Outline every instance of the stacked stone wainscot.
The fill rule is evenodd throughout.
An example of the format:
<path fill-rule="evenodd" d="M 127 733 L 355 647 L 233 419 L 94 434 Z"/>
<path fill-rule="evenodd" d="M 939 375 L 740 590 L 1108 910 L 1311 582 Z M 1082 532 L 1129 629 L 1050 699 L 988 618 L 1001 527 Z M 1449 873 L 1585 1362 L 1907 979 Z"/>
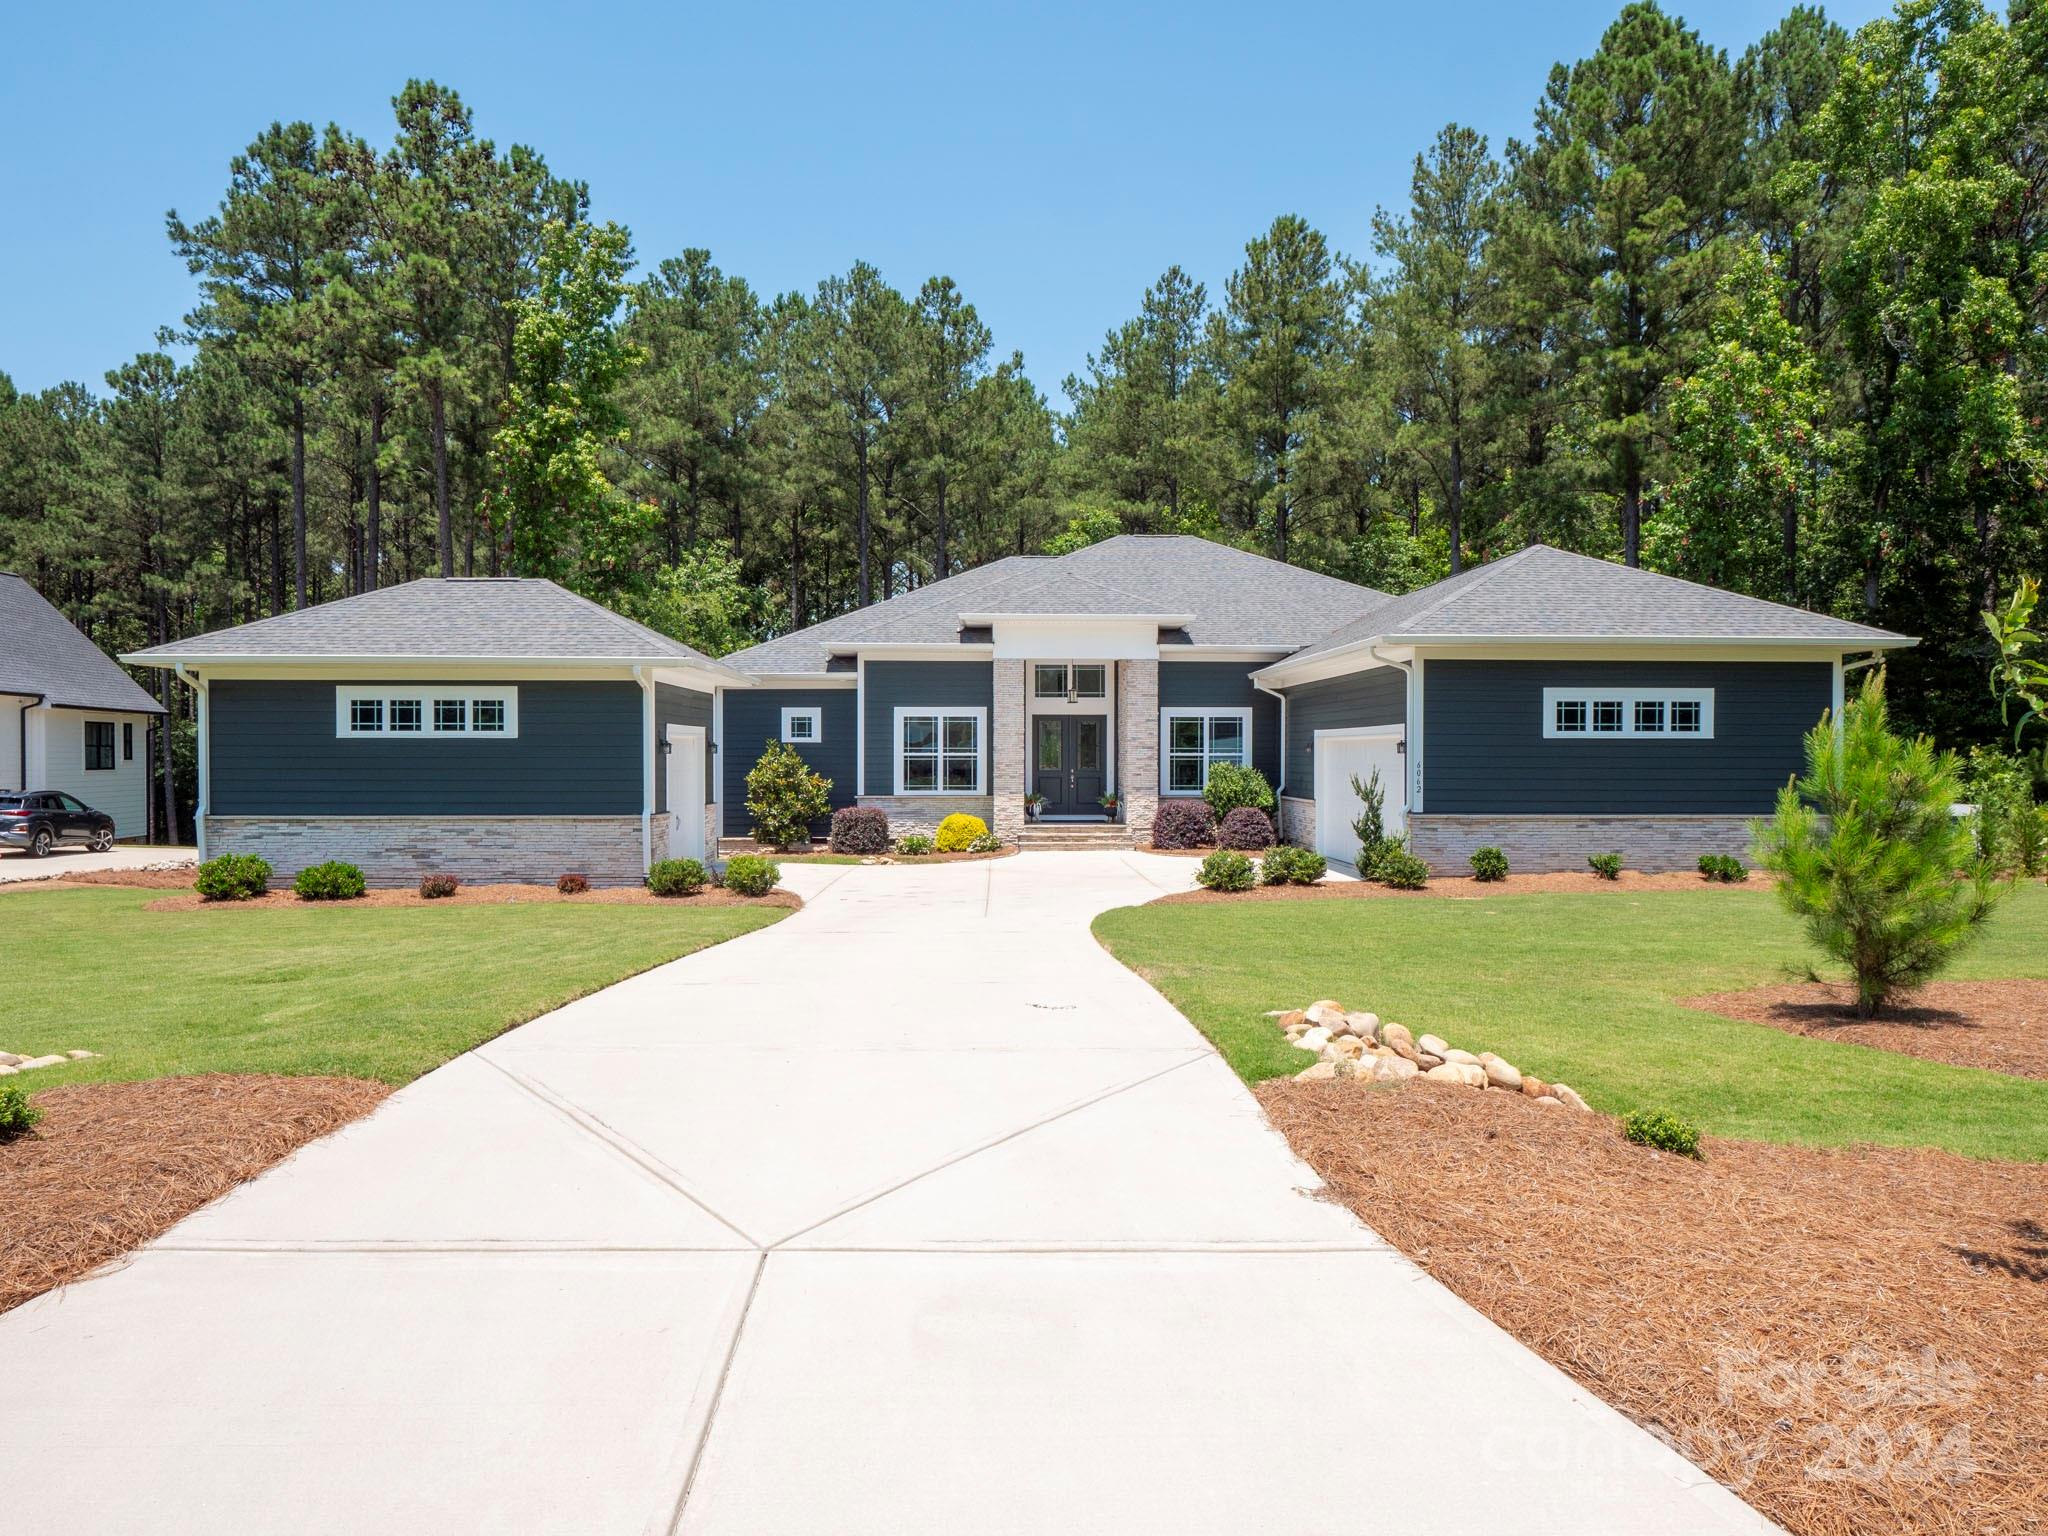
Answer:
<path fill-rule="evenodd" d="M 1482 846 L 1500 847 L 1517 873 L 1585 871 L 1590 854 L 1620 851 L 1625 867 L 1647 873 L 1693 870 L 1702 854 L 1715 853 L 1745 856 L 1750 845 L 1749 818 L 1737 816 L 1610 816 L 1588 815 L 1514 816 L 1414 814 L 1407 821 L 1411 849 L 1438 875 L 1468 874 L 1471 853 Z"/>
<path fill-rule="evenodd" d="M 371 886 L 404 887 L 430 872 L 452 873 L 469 883 L 551 883 L 565 872 L 583 873 L 596 886 L 638 885 L 643 879 L 641 816 L 545 817 L 344 817 L 310 818 L 207 817 L 207 852 L 257 854 L 273 865 L 273 884 L 288 883 L 301 868 L 338 859 L 359 866 Z M 668 817 L 656 816 L 653 831 L 653 858 L 666 855 Z"/>

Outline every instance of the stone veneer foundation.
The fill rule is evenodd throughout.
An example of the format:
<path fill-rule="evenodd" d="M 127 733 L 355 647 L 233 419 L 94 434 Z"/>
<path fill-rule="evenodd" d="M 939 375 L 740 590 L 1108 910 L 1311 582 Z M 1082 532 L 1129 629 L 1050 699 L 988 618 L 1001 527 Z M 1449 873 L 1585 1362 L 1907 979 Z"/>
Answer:
<path fill-rule="evenodd" d="M 940 822 L 948 815 L 962 813 L 978 817 L 993 830 L 994 804 L 989 796 L 861 796 L 859 805 L 882 809 L 889 818 L 889 830 L 892 840 L 917 831 L 934 836 Z"/>
<path fill-rule="evenodd" d="M 993 796 L 988 820 L 992 831 L 1008 846 L 1018 842 L 1026 821 L 1025 808 L 1027 744 L 1028 729 L 1025 672 L 1026 663 L 1021 659 L 1004 658 L 993 661 L 993 706 L 990 719 Z"/>
<path fill-rule="evenodd" d="M 1618 850 L 1626 868 L 1649 873 L 1694 869 L 1702 853 L 1747 854 L 1750 818 L 1734 816 L 1516 816 L 1441 815 L 1423 813 L 1409 817 L 1410 848 L 1438 875 L 1466 875 L 1471 853 L 1482 845 L 1501 848 L 1515 873 L 1537 873 L 1586 870 L 1589 855 Z"/>
<path fill-rule="evenodd" d="M 1283 842 L 1306 848 L 1314 848 L 1317 828 L 1316 806 L 1313 800 L 1284 796 L 1279 801 L 1279 835 Z"/>
<path fill-rule="evenodd" d="M 1120 816 L 1135 842 L 1150 842 L 1159 799 L 1159 664 L 1157 660 L 1126 660 L 1117 663 L 1117 786 Z"/>
<path fill-rule="evenodd" d="M 643 878 L 640 816 L 598 817 L 330 817 L 308 818 L 207 817 L 206 838 L 209 856 L 232 852 L 260 855 L 273 866 L 273 884 L 287 884 L 303 867 L 339 859 L 360 867 L 371 887 L 414 885 L 426 873 L 452 873 L 468 883 L 553 883 L 562 873 L 578 872 L 598 886 L 639 885 Z M 654 817 L 653 858 L 666 854 L 668 816 Z"/>

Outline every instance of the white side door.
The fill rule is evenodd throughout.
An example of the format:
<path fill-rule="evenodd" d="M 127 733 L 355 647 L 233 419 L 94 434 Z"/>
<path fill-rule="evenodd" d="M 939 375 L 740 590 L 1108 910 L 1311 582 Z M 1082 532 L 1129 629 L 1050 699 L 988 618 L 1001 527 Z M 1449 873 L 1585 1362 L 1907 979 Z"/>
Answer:
<path fill-rule="evenodd" d="M 1383 823 L 1387 836 L 1398 836 L 1406 827 L 1406 772 L 1402 744 L 1405 728 L 1396 726 L 1354 730 L 1318 730 L 1313 735 L 1315 778 L 1317 851 L 1329 859 L 1349 864 L 1356 859 L 1359 847 L 1351 825 L 1363 809 L 1363 803 L 1351 786 L 1353 775 L 1363 785 L 1377 769 L 1384 794 Z"/>
<path fill-rule="evenodd" d="M 669 857 L 705 858 L 705 788 L 706 734 L 701 726 L 671 725 L 667 729 L 667 804 L 670 816 Z"/>

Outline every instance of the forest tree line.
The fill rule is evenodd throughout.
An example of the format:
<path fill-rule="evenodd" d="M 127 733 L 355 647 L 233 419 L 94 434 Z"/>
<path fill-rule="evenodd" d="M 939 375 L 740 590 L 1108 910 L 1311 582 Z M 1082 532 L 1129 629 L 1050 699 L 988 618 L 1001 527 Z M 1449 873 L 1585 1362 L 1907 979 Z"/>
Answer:
<path fill-rule="evenodd" d="M 1453 123 L 1416 157 L 1409 204 L 1373 215 L 1368 248 L 1347 253 L 1293 214 L 1254 236 L 1218 293 L 1171 267 L 1051 401 L 947 276 L 900 288 L 864 262 L 805 291 L 766 296 L 695 249 L 638 267 L 626 230 L 590 220 L 588 190 L 530 148 L 484 139 L 454 90 L 408 83 L 381 147 L 337 125 L 274 124 L 234 159 L 217 209 L 166 218 L 169 243 L 197 280 L 193 310 L 103 381 L 20 393 L 0 373 L 0 567 L 21 572 L 111 652 L 429 575 L 548 575 L 705 650 L 722 653 L 1013 552 L 1057 551 L 1123 531 L 1196 533 L 1397 592 L 1539 540 L 1925 636 L 1891 671 L 1894 710 L 1958 743 L 1997 736 L 1979 615 L 2048 563 L 2048 7 L 2017 0 L 2002 17 L 1969 0 L 1911 0 L 1853 35 L 1804 6 L 1733 60 L 1651 2 L 1627 5 L 1589 58 L 1552 68 L 1528 133 L 1499 147 Z"/>

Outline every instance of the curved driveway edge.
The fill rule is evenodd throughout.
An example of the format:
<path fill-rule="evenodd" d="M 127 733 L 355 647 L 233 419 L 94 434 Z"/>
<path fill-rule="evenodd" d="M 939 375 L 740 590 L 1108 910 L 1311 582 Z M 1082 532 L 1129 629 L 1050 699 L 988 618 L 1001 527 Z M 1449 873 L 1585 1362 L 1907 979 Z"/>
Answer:
<path fill-rule="evenodd" d="M 398 1092 L 384 1107 L 194 1216 L 124 1265 L 0 1316 L 0 1351 L 25 1390 L 0 1403 L 10 1514 L 26 1527 L 88 1531 L 891 1533 L 1470 1531 L 1624 1536 L 1775 1529 L 1740 1501 L 1471 1310 L 1331 1203 L 1194 1027 L 1092 940 L 1094 914 L 1191 883 L 1189 861 L 1105 852 L 928 866 L 787 866 L 807 906 L 781 923 L 638 976 L 511 1032 Z"/>

